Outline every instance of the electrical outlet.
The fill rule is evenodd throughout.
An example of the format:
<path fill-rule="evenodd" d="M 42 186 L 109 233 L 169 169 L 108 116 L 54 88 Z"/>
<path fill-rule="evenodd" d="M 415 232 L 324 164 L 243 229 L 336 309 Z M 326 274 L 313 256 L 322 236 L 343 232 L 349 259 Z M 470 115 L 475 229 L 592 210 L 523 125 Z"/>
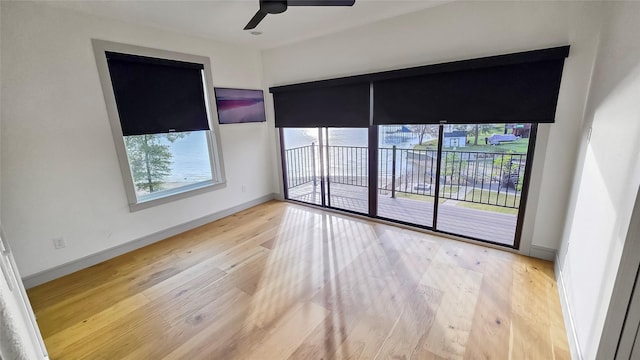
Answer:
<path fill-rule="evenodd" d="M 66 247 L 66 243 L 63 237 L 57 237 L 52 240 L 54 245 L 54 248 L 57 249 L 61 249 Z"/>
<path fill-rule="evenodd" d="M 242 192 L 245 193 L 246 192 L 246 188 L 247 188 L 246 184 L 242 184 Z"/>

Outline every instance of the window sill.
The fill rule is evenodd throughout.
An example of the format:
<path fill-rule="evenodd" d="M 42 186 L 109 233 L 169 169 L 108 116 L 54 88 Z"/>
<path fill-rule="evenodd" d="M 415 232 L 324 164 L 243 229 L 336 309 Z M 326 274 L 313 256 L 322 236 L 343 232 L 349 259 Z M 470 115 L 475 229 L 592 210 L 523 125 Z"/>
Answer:
<path fill-rule="evenodd" d="M 201 194 L 226 187 L 226 182 L 216 182 L 209 180 L 178 188 L 166 190 L 153 194 L 146 195 L 139 199 L 137 203 L 129 204 L 130 211 L 133 212 L 145 209 L 170 202 Z"/>

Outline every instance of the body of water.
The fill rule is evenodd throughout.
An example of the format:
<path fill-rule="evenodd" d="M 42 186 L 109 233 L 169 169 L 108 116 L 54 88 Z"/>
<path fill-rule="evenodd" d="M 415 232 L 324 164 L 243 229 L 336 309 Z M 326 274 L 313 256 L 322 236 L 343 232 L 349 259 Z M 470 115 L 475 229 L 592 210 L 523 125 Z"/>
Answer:
<path fill-rule="evenodd" d="M 368 147 L 368 129 L 364 128 L 328 128 L 328 144 L 331 146 L 347 146 Z M 418 142 L 418 138 L 414 133 L 403 131 L 401 126 L 385 126 L 380 128 L 379 137 L 379 147 L 384 148 L 390 148 L 395 145 L 398 148 L 413 148 Z M 318 144 L 318 128 L 303 129 L 299 128 L 286 128 L 284 131 L 284 139 L 285 149 L 307 146 L 313 143 Z M 425 135 L 423 142 L 434 138 L 429 135 Z"/>
<path fill-rule="evenodd" d="M 207 135 L 205 131 L 190 132 L 184 137 L 176 140 L 172 143 L 164 139 L 163 143 L 169 146 L 172 156 L 171 174 L 166 178 L 166 182 L 185 183 L 191 183 L 209 180 L 211 179 L 211 170 L 208 146 L 206 137 Z"/>
<path fill-rule="evenodd" d="M 352 181 L 360 183 L 368 176 L 368 152 L 364 149 L 358 150 L 338 147 L 368 147 L 368 128 L 328 128 L 328 142 L 330 148 L 327 154 L 328 162 L 328 170 L 331 176 L 342 177 L 358 177 Z M 413 149 L 419 141 L 418 136 L 406 127 L 400 126 L 380 126 L 378 135 L 380 149 L 391 149 L 394 145 L 399 149 Z M 287 128 L 284 131 L 284 141 L 285 149 L 290 149 L 307 146 L 313 143 L 319 144 L 318 128 L 309 129 Z M 379 174 L 386 177 L 391 170 L 393 159 L 389 150 L 379 150 L 386 152 L 380 154 Z M 311 172 L 312 161 L 293 161 L 290 176 L 294 177 Z M 398 152 L 396 161 L 405 163 L 405 167 L 411 170 L 411 162 L 407 161 L 407 152 Z M 427 134 L 423 137 L 423 142 L 434 138 Z M 316 173 L 319 173 L 319 161 L 316 161 Z M 301 156 L 296 153 L 292 153 L 291 156 Z"/>

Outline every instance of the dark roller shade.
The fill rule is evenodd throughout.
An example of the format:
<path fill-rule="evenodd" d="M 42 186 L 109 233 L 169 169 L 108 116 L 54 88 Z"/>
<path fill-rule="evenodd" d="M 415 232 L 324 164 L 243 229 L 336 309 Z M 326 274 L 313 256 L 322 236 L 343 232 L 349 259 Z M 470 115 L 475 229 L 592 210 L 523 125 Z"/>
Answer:
<path fill-rule="evenodd" d="M 335 86 L 324 86 L 288 91 L 273 91 L 275 116 L 275 127 L 369 127 L 370 101 L 370 84 L 366 82 Z"/>
<path fill-rule="evenodd" d="M 508 123 L 513 122 L 536 123 L 551 123 L 555 121 L 555 113 L 564 61 L 564 57 L 559 59 L 485 67 L 374 81 L 374 125 L 389 124 L 436 123 L 444 121 L 448 123 Z"/>
<path fill-rule="evenodd" d="M 208 130 L 209 126 L 204 93 L 202 74 L 203 65 L 201 64 L 108 52 L 106 52 L 108 65 L 117 107 L 124 136 L 203 130 Z"/>

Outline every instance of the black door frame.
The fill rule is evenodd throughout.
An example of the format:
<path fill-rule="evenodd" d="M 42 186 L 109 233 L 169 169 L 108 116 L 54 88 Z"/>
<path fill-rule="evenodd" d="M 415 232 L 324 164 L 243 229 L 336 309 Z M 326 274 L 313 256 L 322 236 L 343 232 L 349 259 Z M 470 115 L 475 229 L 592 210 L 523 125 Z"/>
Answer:
<path fill-rule="evenodd" d="M 325 165 L 324 148 L 325 150 L 324 144 L 322 128 L 318 128 L 319 148 L 320 175 L 321 197 L 321 207 L 326 207 L 330 206 L 327 203 L 328 195 L 325 199 L 325 194 L 328 194 L 329 190 L 328 186 L 328 182 L 325 182 L 324 173 Z M 326 186 L 326 192 L 324 191 Z"/>
<path fill-rule="evenodd" d="M 431 230 L 436 231 L 437 225 L 438 213 L 439 207 L 440 185 L 441 170 L 443 141 L 444 135 L 444 128 L 443 124 L 440 124 L 438 130 L 438 143 L 437 154 L 436 173 L 436 177 L 434 195 L 434 207 L 432 219 L 432 225 Z"/>

